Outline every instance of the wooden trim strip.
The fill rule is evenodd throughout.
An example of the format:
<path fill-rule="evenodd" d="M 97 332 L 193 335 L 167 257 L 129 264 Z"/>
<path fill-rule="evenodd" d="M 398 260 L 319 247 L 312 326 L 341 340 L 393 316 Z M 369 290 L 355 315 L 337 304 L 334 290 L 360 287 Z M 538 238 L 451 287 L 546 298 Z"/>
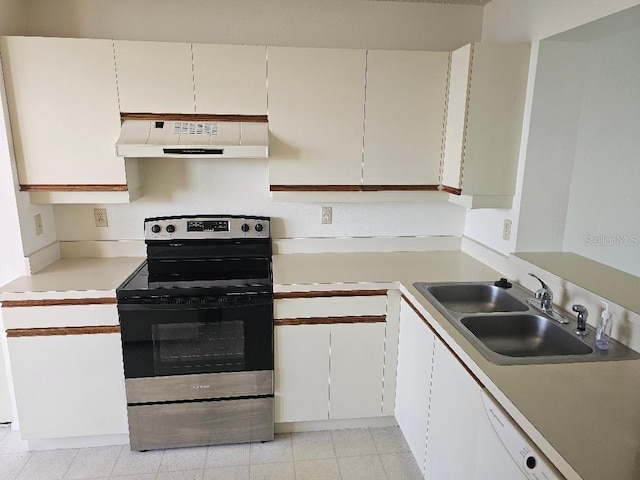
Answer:
<path fill-rule="evenodd" d="M 25 307 L 57 306 L 74 305 L 89 305 L 112 304 L 116 304 L 118 300 L 114 297 L 110 298 L 72 298 L 54 299 L 32 300 L 10 300 L 2 301 L 1 304 L 2 308 Z"/>
<path fill-rule="evenodd" d="M 333 290 L 331 291 L 312 291 L 290 292 L 274 292 L 274 299 L 284 299 L 307 298 L 343 297 L 375 296 L 387 296 L 387 290 Z"/>
<path fill-rule="evenodd" d="M 144 120 L 167 121 L 206 121 L 231 122 L 268 123 L 268 115 L 237 115 L 215 114 L 191 114 L 169 113 L 138 113 L 122 112 L 120 115 L 122 121 L 127 120 Z"/>
<path fill-rule="evenodd" d="M 101 326 L 79 327 L 61 327 L 39 328 L 11 329 L 6 329 L 6 336 L 11 338 L 22 337 L 49 336 L 87 335 L 88 334 L 105 334 L 120 333 L 120 325 L 114 325 L 112 326 Z"/>
<path fill-rule="evenodd" d="M 426 184 L 424 185 L 362 185 L 362 191 L 368 192 L 369 191 L 439 191 L 439 185 L 430 185 Z"/>
<path fill-rule="evenodd" d="M 342 192 L 357 192 L 361 191 L 361 185 L 270 185 L 270 191 L 274 192 L 333 192 L 337 191 Z"/>
<path fill-rule="evenodd" d="M 439 185 L 270 185 L 270 191 L 275 192 L 365 192 L 388 191 L 439 191 Z"/>
<path fill-rule="evenodd" d="M 441 187 L 441 191 L 452 194 L 457 195 L 461 195 L 461 189 L 456 188 L 443 185 Z"/>
<path fill-rule="evenodd" d="M 301 325 L 315 325 L 338 324 L 369 323 L 386 323 L 386 315 L 371 315 L 369 316 L 350 316 L 328 317 L 289 318 L 279 319 L 274 319 L 274 326 Z"/>
<path fill-rule="evenodd" d="M 20 191 L 31 192 L 117 192 L 128 191 L 128 186 L 125 184 L 20 184 Z"/>
<path fill-rule="evenodd" d="M 456 352 L 452 349 L 442 337 L 424 317 L 413 303 L 403 294 L 401 294 L 401 297 L 418 316 L 429 329 L 442 343 L 447 349 L 476 382 L 483 388 L 485 388 L 484 384 L 477 377 L 469 368 L 460 358 Z"/>

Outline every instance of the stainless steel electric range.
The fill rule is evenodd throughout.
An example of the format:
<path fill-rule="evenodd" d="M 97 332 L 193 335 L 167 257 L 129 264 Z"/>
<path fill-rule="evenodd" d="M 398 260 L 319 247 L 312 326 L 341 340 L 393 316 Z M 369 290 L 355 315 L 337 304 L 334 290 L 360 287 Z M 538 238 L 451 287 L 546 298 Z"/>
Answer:
<path fill-rule="evenodd" d="M 274 436 L 273 359 L 273 294 L 270 219 L 266 217 L 243 216 L 198 215 L 147 218 L 144 223 L 147 261 L 116 290 L 121 330 L 131 449 L 140 450 L 272 440 Z"/>

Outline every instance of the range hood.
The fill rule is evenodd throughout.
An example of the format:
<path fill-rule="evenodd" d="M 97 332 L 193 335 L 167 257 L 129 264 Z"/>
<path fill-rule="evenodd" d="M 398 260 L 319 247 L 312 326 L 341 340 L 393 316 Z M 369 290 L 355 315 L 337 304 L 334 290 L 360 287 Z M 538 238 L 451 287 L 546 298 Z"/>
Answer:
<path fill-rule="evenodd" d="M 268 124 L 265 116 L 216 116 L 212 115 L 199 117 L 192 115 L 168 116 L 152 115 L 150 119 L 138 114 L 141 118 L 132 118 L 137 114 L 122 114 L 122 123 L 120 136 L 116 143 L 117 156 L 128 157 L 213 158 L 268 158 Z"/>

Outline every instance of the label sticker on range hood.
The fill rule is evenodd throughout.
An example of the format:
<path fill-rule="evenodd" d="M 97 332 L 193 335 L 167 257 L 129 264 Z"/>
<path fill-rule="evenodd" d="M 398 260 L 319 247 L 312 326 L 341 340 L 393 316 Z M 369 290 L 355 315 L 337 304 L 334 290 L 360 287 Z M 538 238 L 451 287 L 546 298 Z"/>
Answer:
<path fill-rule="evenodd" d="M 125 119 L 122 124 L 120 136 L 116 144 L 117 156 L 132 157 L 213 158 L 268 158 L 268 123 L 264 121 L 193 121 L 154 119 Z"/>

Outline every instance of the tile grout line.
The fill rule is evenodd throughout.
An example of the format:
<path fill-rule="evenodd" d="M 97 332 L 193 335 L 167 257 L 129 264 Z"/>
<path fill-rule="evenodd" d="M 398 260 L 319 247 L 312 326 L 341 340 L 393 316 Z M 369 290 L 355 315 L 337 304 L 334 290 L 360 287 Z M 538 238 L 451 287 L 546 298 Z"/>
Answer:
<path fill-rule="evenodd" d="M 112 467 L 108 477 L 109 479 L 113 477 L 113 474 L 120 458 L 124 449 L 126 445 L 122 445 L 114 463 Z"/>
<path fill-rule="evenodd" d="M 65 479 L 65 478 L 67 475 L 71 466 L 77 457 L 80 450 L 80 448 L 74 450 L 76 450 L 76 451 L 73 457 L 69 463 L 66 469 L 61 478 L 61 479 Z"/>

